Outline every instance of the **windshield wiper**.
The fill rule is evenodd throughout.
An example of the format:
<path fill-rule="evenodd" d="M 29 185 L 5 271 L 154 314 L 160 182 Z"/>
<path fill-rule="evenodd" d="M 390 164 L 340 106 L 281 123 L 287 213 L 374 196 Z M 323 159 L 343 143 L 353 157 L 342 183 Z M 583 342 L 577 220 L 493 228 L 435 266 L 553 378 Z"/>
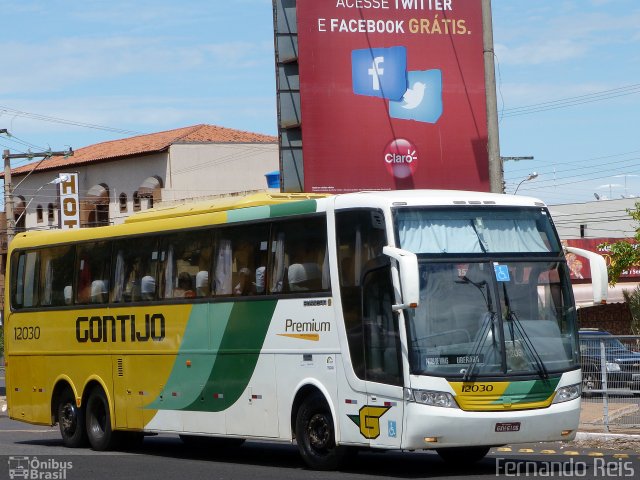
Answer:
<path fill-rule="evenodd" d="M 488 311 L 483 320 L 483 325 L 478 337 L 474 343 L 474 348 L 471 354 L 471 361 L 462 378 L 463 382 L 469 381 L 478 364 L 480 361 L 480 356 L 490 329 L 491 331 L 492 341 L 495 349 L 496 344 L 494 318 L 495 320 L 496 312 Z"/>
<path fill-rule="evenodd" d="M 459 278 L 455 283 L 469 283 L 478 289 L 482 295 L 487 309 L 479 335 L 475 340 L 471 354 L 471 361 L 463 376 L 463 381 L 468 381 L 471 377 L 480 360 L 480 356 L 490 329 L 494 348 L 496 347 L 495 327 L 494 321 L 496 313 L 493 310 L 491 296 L 488 285 L 486 281 L 477 282 L 471 281 L 466 275 Z M 487 287 L 487 292 L 486 297 L 483 287 Z"/>
<path fill-rule="evenodd" d="M 539 374 L 542 378 L 546 379 L 549 375 L 544 362 L 535 348 L 530 338 L 523 327 L 521 322 L 518 318 L 516 312 L 511 309 L 510 301 L 505 283 L 503 283 L 503 288 L 506 310 L 507 308 L 506 317 L 511 335 L 512 343 L 515 349 L 515 340 L 514 327 L 523 339 L 525 347 L 528 349 L 534 360 Z"/>

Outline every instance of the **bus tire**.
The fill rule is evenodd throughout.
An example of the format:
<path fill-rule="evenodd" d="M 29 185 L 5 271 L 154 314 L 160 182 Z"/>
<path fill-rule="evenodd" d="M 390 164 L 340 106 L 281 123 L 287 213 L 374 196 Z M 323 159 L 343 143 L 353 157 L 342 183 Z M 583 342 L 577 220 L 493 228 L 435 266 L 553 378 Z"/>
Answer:
<path fill-rule="evenodd" d="M 116 432 L 112 432 L 109 405 L 106 395 L 101 387 L 96 387 L 90 392 L 86 406 L 86 430 L 88 439 L 92 449 L 99 451 L 104 451 L 113 449 L 116 442 Z"/>
<path fill-rule="evenodd" d="M 477 462 L 481 460 L 486 456 L 490 449 L 490 447 L 483 446 L 481 447 L 457 447 L 437 449 L 438 456 L 447 463 L 459 465 L 469 465 Z"/>
<path fill-rule="evenodd" d="M 77 406 L 73 393 L 70 389 L 65 389 L 61 395 L 57 407 L 57 417 L 63 444 L 69 448 L 77 448 L 87 446 L 88 440 L 85 425 L 85 414 L 84 409 Z"/>
<path fill-rule="evenodd" d="M 297 413 L 295 426 L 296 440 L 301 456 L 308 466 L 316 470 L 333 470 L 341 466 L 349 453 L 348 447 L 337 446 L 335 442 L 335 431 L 333 419 L 328 405 L 321 393 L 315 393 L 304 400 Z"/>

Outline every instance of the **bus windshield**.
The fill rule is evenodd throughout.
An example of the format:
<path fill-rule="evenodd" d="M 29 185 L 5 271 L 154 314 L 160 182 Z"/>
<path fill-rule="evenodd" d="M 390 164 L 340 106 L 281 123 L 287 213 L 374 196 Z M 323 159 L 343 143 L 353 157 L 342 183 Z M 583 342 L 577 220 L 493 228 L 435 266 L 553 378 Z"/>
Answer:
<path fill-rule="evenodd" d="M 520 375 L 539 375 L 570 370 L 578 367 L 575 314 L 566 264 L 558 259 L 560 246 L 547 215 L 540 209 L 499 209 L 494 216 L 489 208 L 479 211 L 436 211 L 409 209 L 396 211 L 396 232 L 400 247 L 418 253 L 420 273 L 420 307 L 408 311 L 407 329 L 411 374 L 469 378 L 481 376 Z"/>

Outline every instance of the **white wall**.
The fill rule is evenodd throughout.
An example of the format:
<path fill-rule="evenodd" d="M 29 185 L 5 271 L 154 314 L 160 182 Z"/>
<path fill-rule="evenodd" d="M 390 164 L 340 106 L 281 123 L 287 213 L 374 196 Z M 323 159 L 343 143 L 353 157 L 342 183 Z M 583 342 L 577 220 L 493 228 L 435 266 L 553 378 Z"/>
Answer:
<path fill-rule="evenodd" d="M 170 147 L 169 162 L 169 170 L 166 175 L 167 179 L 162 195 L 163 201 L 204 197 L 240 192 L 267 189 L 265 174 L 279 169 L 278 144 L 177 144 Z"/>
<path fill-rule="evenodd" d="M 638 224 L 630 216 L 626 211 L 634 208 L 639 199 L 631 198 L 632 199 L 606 200 L 575 204 L 555 205 L 549 207 L 553 219 L 561 239 L 581 239 L 580 225 L 585 225 L 585 231 L 584 238 L 601 238 L 605 237 L 618 238 L 626 238 L 633 237 Z"/>
<path fill-rule="evenodd" d="M 86 199 L 87 191 L 93 186 L 102 183 L 108 185 L 110 192 L 109 218 L 113 224 L 122 223 L 127 216 L 133 214 L 133 194 L 147 177 L 160 176 L 164 187 L 161 192 L 162 202 L 257 190 L 265 190 L 267 186 L 265 174 L 279 169 L 278 144 L 204 144 L 179 144 L 171 146 L 169 152 L 134 157 L 112 161 L 104 161 L 80 166 L 74 165 L 54 171 L 33 173 L 15 190 L 14 196 L 23 195 L 26 204 L 33 198 L 27 209 L 25 227 L 29 229 L 38 228 L 58 228 L 57 209 L 54 221 L 49 222 L 47 216 L 47 204 L 58 205 L 57 185 L 45 185 L 62 173 L 78 173 L 80 200 Z M 127 193 L 127 211 L 120 213 L 119 194 Z M 43 205 L 43 223 L 37 223 L 36 205 Z M 141 199 L 141 210 L 147 209 L 148 199 Z M 26 177 L 22 175 L 13 179 L 14 186 Z"/>
<path fill-rule="evenodd" d="M 31 174 L 19 187 L 14 190 L 14 196 L 22 195 L 27 203 L 33 198 L 27 210 L 25 227 L 29 229 L 36 228 L 58 228 L 58 222 L 57 211 L 54 222 L 49 222 L 47 218 L 47 206 L 50 202 L 58 206 L 57 185 L 46 185 L 36 193 L 37 188 L 58 177 L 59 173 L 78 173 L 79 193 L 81 202 L 87 198 L 87 191 L 94 185 L 103 183 L 109 187 L 110 195 L 109 216 L 111 221 L 115 224 L 123 222 L 125 218 L 133 213 L 133 192 L 137 190 L 145 179 L 156 174 L 164 181 L 164 177 L 167 167 L 167 153 L 157 154 L 107 162 L 94 163 L 82 166 L 72 165 L 70 168 Z M 119 206 L 119 195 L 123 192 L 127 194 L 128 206 L 126 213 L 121 213 Z M 43 208 L 43 223 L 37 223 L 36 207 L 41 204 Z M 17 185 L 25 176 L 21 176 L 13 178 L 13 184 Z M 146 209 L 148 199 L 141 199 L 142 209 Z"/>

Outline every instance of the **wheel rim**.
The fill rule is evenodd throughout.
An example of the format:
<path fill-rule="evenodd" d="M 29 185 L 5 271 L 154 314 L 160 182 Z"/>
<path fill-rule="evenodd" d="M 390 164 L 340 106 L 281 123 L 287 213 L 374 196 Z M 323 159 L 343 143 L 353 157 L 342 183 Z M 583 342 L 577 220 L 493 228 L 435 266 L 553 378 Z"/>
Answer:
<path fill-rule="evenodd" d="M 59 420 L 63 434 L 69 437 L 73 436 L 77 428 L 78 419 L 78 415 L 77 410 L 74 404 L 70 403 L 67 403 L 62 406 L 61 413 Z"/>
<path fill-rule="evenodd" d="M 331 440 L 331 426 L 325 414 L 315 414 L 310 420 L 307 429 L 307 433 L 309 440 L 310 447 L 317 451 L 325 451 L 329 448 Z"/>

